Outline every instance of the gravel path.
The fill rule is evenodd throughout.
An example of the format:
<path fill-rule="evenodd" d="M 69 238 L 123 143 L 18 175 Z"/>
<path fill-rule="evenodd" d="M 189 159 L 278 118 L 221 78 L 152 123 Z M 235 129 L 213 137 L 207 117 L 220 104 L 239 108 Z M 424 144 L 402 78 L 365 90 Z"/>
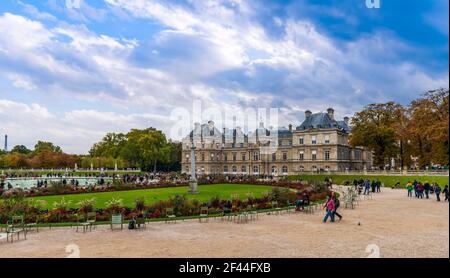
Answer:
<path fill-rule="evenodd" d="M 121 230 L 111 231 L 108 226 L 100 226 L 91 232 L 83 233 L 70 228 L 43 229 L 38 233 L 30 233 L 26 240 L 15 241 L 13 245 L 0 238 L 0 257 L 58 257 L 77 256 L 77 251 L 71 254 L 69 252 L 78 248 L 80 257 L 360 257 L 376 255 L 378 249 L 381 257 L 449 257 L 449 210 L 448 203 L 436 202 L 435 198 L 428 200 L 421 200 L 406 197 L 406 190 L 383 189 L 383 193 L 375 194 L 373 200 L 363 200 L 354 210 L 340 209 L 344 220 L 333 223 L 322 224 L 323 212 L 319 211 L 314 214 L 297 213 L 277 215 L 261 215 L 259 220 L 244 224 L 238 224 L 217 220 L 201 223 L 197 221 L 180 221 L 175 224 L 157 223 L 149 223 L 146 230 Z M 366 253 L 366 247 L 372 251 Z"/>

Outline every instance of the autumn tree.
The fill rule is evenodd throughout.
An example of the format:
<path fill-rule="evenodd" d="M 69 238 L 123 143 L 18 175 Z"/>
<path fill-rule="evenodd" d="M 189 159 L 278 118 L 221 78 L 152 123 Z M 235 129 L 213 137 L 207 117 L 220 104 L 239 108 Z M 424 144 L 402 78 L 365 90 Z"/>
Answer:
<path fill-rule="evenodd" d="M 366 147 L 374 152 L 374 166 L 384 167 L 387 163 L 388 165 L 391 158 L 397 158 L 399 151 L 399 143 L 398 145 L 399 136 L 397 133 L 396 128 L 399 118 L 403 118 L 405 109 L 400 104 L 393 102 L 386 102 L 388 103 L 374 104 L 370 104 L 364 107 L 364 108 L 361 112 L 357 112 L 352 119 L 352 134 L 350 138 L 350 144 L 354 146 L 361 146 Z"/>

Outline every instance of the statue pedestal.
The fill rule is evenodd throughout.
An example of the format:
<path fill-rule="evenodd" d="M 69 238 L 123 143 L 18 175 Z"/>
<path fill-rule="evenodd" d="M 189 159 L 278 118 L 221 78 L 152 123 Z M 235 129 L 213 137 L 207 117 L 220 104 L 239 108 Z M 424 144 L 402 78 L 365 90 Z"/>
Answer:
<path fill-rule="evenodd" d="M 198 194 L 198 187 L 197 180 L 193 179 L 189 181 L 189 192 L 187 193 L 192 194 Z"/>

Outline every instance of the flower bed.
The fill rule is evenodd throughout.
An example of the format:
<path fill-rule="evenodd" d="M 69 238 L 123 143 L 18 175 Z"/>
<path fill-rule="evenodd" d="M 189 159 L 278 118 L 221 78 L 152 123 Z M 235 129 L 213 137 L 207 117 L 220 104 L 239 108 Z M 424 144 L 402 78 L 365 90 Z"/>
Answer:
<path fill-rule="evenodd" d="M 207 202 L 202 202 L 188 199 L 183 195 L 176 195 L 168 200 L 161 200 L 147 206 L 142 199 L 137 199 L 135 208 L 125 207 L 121 206 L 121 200 L 115 199 L 108 202 L 108 207 L 104 209 L 95 209 L 97 221 L 109 221 L 111 213 L 123 213 L 125 220 L 141 214 L 150 219 L 165 217 L 164 213 L 166 208 L 173 208 L 176 216 L 189 216 L 198 215 L 201 206 L 208 206 L 210 214 L 218 213 L 228 209 L 232 211 L 236 211 L 244 209 L 249 205 L 256 209 L 266 209 L 271 208 L 272 201 L 277 201 L 279 206 L 285 206 L 294 203 L 299 193 L 307 192 L 312 202 L 324 199 L 329 192 L 327 188 L 322 186 L 301 184 L 292 182 L 284 183 L 266 183 L 263 185 L 270 185 L 274 186 L 271 192 L 261 197 L 257 198 L 249 195 L 245 201 L 238 198 L 228 199 L 221 199 L 218 197 L 213 197 Z M 44 223 L 75 222 L 77 218 L 77 214 L 84 214 L 94 211 L 94 204 L 95 200 L 85 200 L 79 203 L 80 207 L 79 209 L 70 208 L 70 204 L 63 199 L 54 203 L 54 208 L 50 210 L 43 210 L 38 202 L 34 202 L 27 199 L 24 193 L 19 191 L 3 199 L 0 205 L 0 223 L 5 223 L 11 215 L 24 215 L 27 221 L 35 221 L 39 216 L 39 222 Z M 291 188 L 297 189 L 297 192 L 290 189 Z"/>

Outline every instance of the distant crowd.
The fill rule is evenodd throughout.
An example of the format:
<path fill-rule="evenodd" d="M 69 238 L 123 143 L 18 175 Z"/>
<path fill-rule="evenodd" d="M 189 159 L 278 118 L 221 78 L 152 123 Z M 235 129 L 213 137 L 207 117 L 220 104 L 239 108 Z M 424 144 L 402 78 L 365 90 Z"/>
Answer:
<path fill-rule="evenodd" d="M 443 190 L 436 182 L 435 182 L 431 184 L 427 181 L 424 183 L 414 180 L 413 182 L 409 181 L 406 186 L 407 190 L 407 196 L 409 197 L 413 197 L 413 190 L 414 192 L 414 196 L 418 199 L 423 199 L 425 196 L 425 199 L 429 199 L 431 195 L 435 195 L 438 202 L 441 201 L 441 194 L 443 194 L 445 199 L 443 200 L 448 202 L 449 198 L 449 189 L 448 185 L 445 185 Z"/>

